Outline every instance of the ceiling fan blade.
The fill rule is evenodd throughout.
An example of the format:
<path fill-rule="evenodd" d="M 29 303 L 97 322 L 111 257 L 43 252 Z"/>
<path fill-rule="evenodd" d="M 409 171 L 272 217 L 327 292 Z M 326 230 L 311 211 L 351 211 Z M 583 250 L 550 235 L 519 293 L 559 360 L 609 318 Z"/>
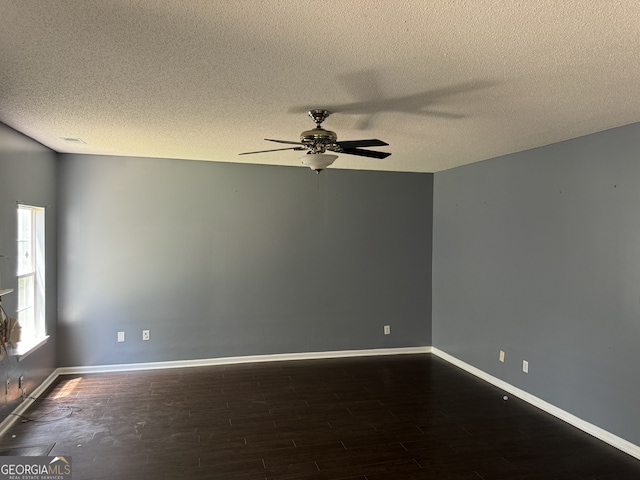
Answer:
<path fill-rule="evenodd" d="M 368 140 L 361 140 L 345 141 L 341 141 L 335 142 L 339 145 L 344 149 L 345 148 L 372 147 L 370 146 L 388 146 L 388 143 L 377 139 L 370 139 Z"/>
<path fill-rule="evenodd" d="M 273 149 L 258 151 L 240 153 L 239 155 L 244 155 L 262 153 L 290 150 L 305 150 L 305 147 L 299 146 L 301 147 L 291 147 L 287 148 Z"/>
<path fill-rule="evenodd" d="M 283 140 L 271 139 L 266 139 L 264 140 L 278 143 L 288 144 L 299 145 L 303 145 L 299 142 L 287 141 Z"/>
<path fill-rule="evenodd" d="M 372 158 L 383 159 L 391 155 L 391 153 L 387 152 L 383 152 L 353 148 L 343 148 L 341 152 L 337 152 L 340 153 L 368 157 Z"/>

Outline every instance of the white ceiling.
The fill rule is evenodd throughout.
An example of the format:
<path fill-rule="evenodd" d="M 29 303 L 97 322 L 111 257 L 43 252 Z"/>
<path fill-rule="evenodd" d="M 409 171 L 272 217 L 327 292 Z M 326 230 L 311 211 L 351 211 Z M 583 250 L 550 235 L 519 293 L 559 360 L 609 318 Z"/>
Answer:
<path fill-rule="evenodd" d="M 327 108 L 335 112 L 323 125 L 337 132 L 339 140 L 378 138 L 391 144 L 378 149 L 393 153 L 383 161 L 341 154 L 332 168 L 433 172 L 640 121 L 640 2 L 636 0 L 321 0 L 46 0 L 0 0 L 0 121 L 57 151 L 288 165 L 299 165 L 300 152 L 288 151 L 239 157 L 241 152 L 285 147 L 262 139 L 271 138 L 298 141 L 299 133 L 315 126 L 304 112 L 310 108 Z M 81 138 L 85 144 L 71 144 L 62 138 Z"/>

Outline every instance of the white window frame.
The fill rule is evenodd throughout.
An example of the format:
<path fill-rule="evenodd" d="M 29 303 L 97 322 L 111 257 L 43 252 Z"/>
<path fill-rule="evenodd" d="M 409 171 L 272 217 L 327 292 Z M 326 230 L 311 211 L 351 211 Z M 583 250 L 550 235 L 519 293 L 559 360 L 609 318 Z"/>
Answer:
<path fill-rule="evenodd" d="M 16 269 L 17 281 L 17 318 L 22 328 L 20 341 L 15 350 L 20 359 L 46 343 L 48 336 L 46 332 L 46 264 L 45 247 L 46 243 L 45 214 L 45 208 L 30 205 L 18 204 L 17 214 L 18 218 L 17 250 L 18 254 Z M 29 219 L 25 225 L 20 219 L 24 212 L 29 212 Z M 28 283 L 33 286 L 27 288 Z"/>

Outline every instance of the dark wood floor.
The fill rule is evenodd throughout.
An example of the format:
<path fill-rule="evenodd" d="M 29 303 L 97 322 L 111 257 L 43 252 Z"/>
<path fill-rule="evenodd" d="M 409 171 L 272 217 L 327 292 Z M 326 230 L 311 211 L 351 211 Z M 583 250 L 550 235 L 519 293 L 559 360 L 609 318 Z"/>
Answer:
<path fill-rule="evenodd" d="M 55 443 L 51 455 L 72 456 L 74 480 L 118 479 L 331 480 L 412 480 L 419 479 L 484 480 L 544 479 L 555 480 L 640 480 L 640 461 L 629 456 L 515 398 L 503 400 L 503 392 L 429 354 L 395 356 L 268 363 L 60 377 L 45 396 L 24 415 L 40 422 L 17 423 L 0 441 L 0 447 L 45 445 Z"/>

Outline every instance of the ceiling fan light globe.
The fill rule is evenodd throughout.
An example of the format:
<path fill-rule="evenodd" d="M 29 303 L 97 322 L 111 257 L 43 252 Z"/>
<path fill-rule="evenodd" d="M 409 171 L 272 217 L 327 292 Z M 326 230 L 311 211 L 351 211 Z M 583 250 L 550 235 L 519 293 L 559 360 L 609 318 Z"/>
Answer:
<path fill-rule="evenodd" d="M 323 170 L 334 162 L 338 157 L 338 155 L 335 155 L 322 153 L 320 154 L 307 154 L 301 157 L 300 158 L 302 164 L 308 167 L 317 172 Z"/>

